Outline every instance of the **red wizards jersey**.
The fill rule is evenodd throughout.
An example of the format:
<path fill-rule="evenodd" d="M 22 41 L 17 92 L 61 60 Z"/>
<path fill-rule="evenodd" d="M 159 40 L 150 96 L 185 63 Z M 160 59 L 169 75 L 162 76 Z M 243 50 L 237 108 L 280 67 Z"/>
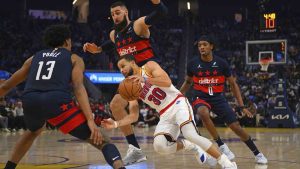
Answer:
<path fill-rule="evenodd" d="M 137 35 L 134 31 L 133 27 L 134 21 L 128 25 L 124 31 L 116 33 L 115 36 L 115 42 L 117 51 L 120 57 L 129 54 L 130 54 L 134 55 L 136 63 L 140 66 L 141 66 L 151 59 L 154 58 L 154 52 L 151 46 L 149 38 L 143 38 Z"/>
<path fill-rule="evenodd" d="M 213 60 L 210 62 L 206 62 L 201 60 L 200 56 L 197 56 L 199 57 L 193 59 L 188 63 L 187 68 L 187 75 L 191 77 L 193 77 L 193 88 L 195 92 L 195 94 L 205 96 L 214 96 L 224 92 L 224 85 L 226 81 L 226 78 L 232 76 L 231 71 L 227 62 L 223 59 L 217 56 L 213 56 Z"/>

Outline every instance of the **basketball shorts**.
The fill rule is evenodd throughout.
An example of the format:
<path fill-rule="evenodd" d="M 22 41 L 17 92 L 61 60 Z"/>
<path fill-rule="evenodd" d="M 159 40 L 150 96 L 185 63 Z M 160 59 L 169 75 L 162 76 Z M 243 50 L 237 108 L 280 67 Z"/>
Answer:
<path fill-rule="evenodd" d="M 163 135 L 170 136 L 174 142 L 175 141 L 176 141 L 179 136 L 181 127 L 186 124 L 190 122 L 194 123 L 195 125 L 192 109 L 186 97 L 179 97 L 174 103 L 174 104 L 167 109 L 160 117 L 160 120 L 156 127 L 154 134 L 154 137 L 158 135 Z"/>
<path fill-rule="evenodd" d="M 89 138 L 90 134 L 91 134 L 87 124 L 86 119 L 83 113 L 80 109 L 72 100 L 70 95 L 64 92 L 56 91 L 50 91 L 48 92 L 32 92 L 24 94 L 22 98 L 23 104 L 24 113 L 24 117 L 26 125 L 30 131 L 35 131 L 43 127 L 43 126 L 47 120 L 51 125 L 56 127 L 65 134 L 69 133 L 77 138 L 85 140 L 85 139 Z"/>
<path fill-rule="evenodd" d="M 210 97 L 212 98 L 202 98 L 196 97 L 193 101 L 192 105 L 193 105 L 194 110 L 196 110 L 201 106 L 205 106 L 211 111 L 214 113 L 220 118 L 228 125 L 229 125 L 232 123 L 237 121 L 236 115 L 233 110 L 230 106 L 224 96 L 219 95 L 221 96 Z"/>

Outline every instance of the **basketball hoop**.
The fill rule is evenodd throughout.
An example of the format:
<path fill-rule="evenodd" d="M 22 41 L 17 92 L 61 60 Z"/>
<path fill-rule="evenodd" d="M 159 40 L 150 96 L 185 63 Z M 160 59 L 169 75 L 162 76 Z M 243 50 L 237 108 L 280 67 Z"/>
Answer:
<path fill-rule="evenodd" d="M 260 62 L 259 63 L 261 66 L 261 71 L 267 71 L 268 69 L 269 64 L 272 62 L 272 59 L 262 59 L 258 61 Z"/>

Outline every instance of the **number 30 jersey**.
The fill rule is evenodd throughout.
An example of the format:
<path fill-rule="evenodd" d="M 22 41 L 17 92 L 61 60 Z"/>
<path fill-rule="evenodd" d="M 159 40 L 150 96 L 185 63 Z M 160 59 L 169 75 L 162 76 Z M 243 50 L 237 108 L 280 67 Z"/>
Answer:
<path fill-rule="evenodd" d="M 60 91 L 69 93 L 71 90 L 71 86 L 70 86 L 72 70 L 71 52 L 64 48 L 47 49 L 37 52 L 33 57 L 31 65 L 29 74 L 27 78 L 27 82 L 25 88 L 24 93 L 38 91 L 42 92 L 47 91 Z"/>
<path fill-rule="evenodd" d="M 173 84 L 172 83 L 170 87 L 161 87 L 145 82 L 147 83 L 142 83 L 142 88 L 140 96 L 140 98 L 143 102 L 147 104 L 161 114 L 173 104 L 179 97 L 183 97 L 183 96 L 180 91 L 173 86 Z M 148 78 L 151 77 L 146 71 L 144 67 L 144 65 L 141 70 L 141 73 L 142 77 Z"/>

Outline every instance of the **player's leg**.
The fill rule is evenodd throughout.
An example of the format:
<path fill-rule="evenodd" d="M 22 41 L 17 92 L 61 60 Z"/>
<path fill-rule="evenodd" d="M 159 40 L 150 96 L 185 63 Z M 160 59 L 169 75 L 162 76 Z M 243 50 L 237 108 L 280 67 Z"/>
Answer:
<path fill-rule="evenodd" d="M 107 137 L 101 132 L 104 137 L 103 143 L 100 145 L 95 145 L 91 139 L 89 138 L 91 133 L 89 128 L 86 122 L 77 127 L 69 133 L 69 134 L 82 140 L 85 140 L 96 148 L 102 151 L 102 153 L 107 163 L 115 169 L 121 169 L 125 168 L 123 164 L 121 156 L 117 148 L 114 144 L 111 144 L 109 138 Z"/>
<path fill-rule="evenodd" d="M 5 169 L 14 169 L 22 158 L 30 148 L 35 139 L 38 137 L 43 130 L 43 127 L 35 131 L 26 130 L 21 137 L 17 142 L 13 149 L 12 153 L 7 163 L 6 164 Z"/>
<path fill-rule="evenodd" d="M 128 142 L 129 146 L 127 153 L 123 160 L 125 165 L 126 165 L 138 162 L 145 161 L 146 159 L 146 157 L 140 148 L 139 144 L 138 143 L 134 134 L 133 127 L 130 125 L 126 125 L 128 126 L 124 126 L 120 127 L 120 128 L 122 132 L 126 138 L 127 142 Z M 126 108 L 128 105 L 128 101 L 122 98 L 120 94 L 116 94 L 113 98 L 110 104 L 110 108 L 115 119 L 116 120 L 120 120 L 124 118 L 128 113 L 126 109 Z M 131 111 L 129 108 L 129 112 Z"/>
<path fill-rule="evenodd" d="M 215 105 L 216 111 L 214 112 L 218 112 L 222 113 L 224 122 L 235 132 L 235 134 L 239 136 L 240 138 L 248 147 L 253 153 L 255 156 L 256 162 L 258 163 L 265 164 L 267 163 L 267 159 L 264 156 L 258 149 L 248 133 L 243 129 L 236 118 L 236 116 L 229 104 L 227 102 L 223 102 L 222 104 Z"/>
<path fill-rule="evenodd" d="M 230 124 L 229 125 L 229 126 L 240 138 L 247 146 L 252 152 L 254 154 L 256 162 L 260 164 L 267 164 L 268 162 L 267 158 L 260 152 L 254 142 L 250 136 L 240 125 L 238 121 L 237 121 Z"/>
<path fill-rule="evenodd" d="M 235 158 L 235 156 L 230 150 L 227 145 L 223 142 L 219 135 L 213 122 L 210 117 L 210 113 L 211 105 L 206 102 L 203 100 L 198 98 L 198 99 L 193 102 L 194 109 L 198 111 L 196 112 L 199 114 L 204 126 L 205 126 L 208 131 L 213 138 L 216 142 L 220 148 L 221 152 L 223 153 L 231 160 Z"/>
<path fill-rule="evenodd" d="M 43 111 L 41 111 L 41 107 L 38 105 L 44 105 L 39 103 L 40 99 L 39 97 L 42 96 L 38 93 L 29 93 L 31 94 L 24 95 L 22 100 L 23 104 L 24 114 L 24 120 L 28 130 L 24 132 L 24 133 L 21 137 L 16 144 L 14 148 L 11 156 L 9 160 L 6 165 L 5 169 L 14 169 L 19 162 L 29 149 L 34 141 L 37 137 L 42 131 L 45 125 L 45 119 L 44 117 L 45 115 Z"/>

